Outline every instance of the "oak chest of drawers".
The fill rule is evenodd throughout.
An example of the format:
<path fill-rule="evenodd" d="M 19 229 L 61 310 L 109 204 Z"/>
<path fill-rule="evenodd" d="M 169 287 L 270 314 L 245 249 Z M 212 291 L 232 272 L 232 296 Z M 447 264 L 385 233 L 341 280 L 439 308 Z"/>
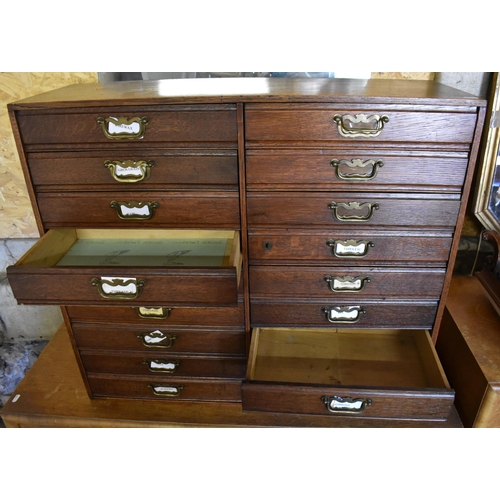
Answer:
<path fill-rule="evenodd" d="M 484 116 L 485 101 L 434 82 L 310 79 L 212 79 L 177 81 L 76 85 L 9 105 L 15 135 L 42 239 L 8 273 L 13 292 L 21 303 L 60 305 L 90 397 L 164 399 L 166 404 L 184 401 L 242 404 L 242 410 L 331 415 L 334 426 L 335 414 L 366 418 L 446 420 L 454 400 L 434 349 L 471 183 Z"/>

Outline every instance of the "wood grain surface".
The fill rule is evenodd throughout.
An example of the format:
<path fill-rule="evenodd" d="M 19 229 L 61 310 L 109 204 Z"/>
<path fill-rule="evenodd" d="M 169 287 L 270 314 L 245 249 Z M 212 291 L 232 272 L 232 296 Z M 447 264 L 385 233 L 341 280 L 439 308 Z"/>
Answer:
<path fill-rule="evenodd" d="M 440 357 L 450 383 L 456 392 L 456 406 L 465 427 L 500 427 L 500 319 L 486 290 L 475 276 L 453 276 L 442 326 L 439 333 L 436 349 Z"/>

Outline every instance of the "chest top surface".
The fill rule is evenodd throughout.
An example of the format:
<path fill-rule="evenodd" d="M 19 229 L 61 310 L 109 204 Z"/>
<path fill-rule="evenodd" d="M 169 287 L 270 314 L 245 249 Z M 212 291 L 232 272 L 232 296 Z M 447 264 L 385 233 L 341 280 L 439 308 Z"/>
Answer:
<path fill-rule="evenodd" d="M 315 79 L 277 78 L 217 78 L 215 79 L 175 79 L 171 80 L 76 84 L 27 98 L 8 106 L 14 109 L 110 105 L 116 103 L 134 105 L 148 104 L 221 103 L 296 102 L 305 102 L 385 104 L 414 104 L 444 106 L 486 106 L 485 100 L 454 88 L 432 81 L 338 79 L 320 78 Z"/>

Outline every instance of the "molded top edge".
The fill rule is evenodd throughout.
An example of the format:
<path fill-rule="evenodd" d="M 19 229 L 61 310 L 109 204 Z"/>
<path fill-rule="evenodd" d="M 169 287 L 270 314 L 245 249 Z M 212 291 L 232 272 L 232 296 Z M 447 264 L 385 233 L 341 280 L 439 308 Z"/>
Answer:
<path fill-rule="evenodd" d="M 189 103 L 219 103 L 296 102 L 339 102 L 352 103 L 417 104 L 474 106 L 485 106 L 487 100 L 434 81 L 414 80 L 395 80 L 373 79 L 368 80 L 324 78 L 199 78 L 150 81 L 128 81 L 124 82 L 75 84 L 20 100 L 10 105 L 15 108 L 44 107 L 70 107 L 76 105 L 87 106 L 112 104 L 118 100 L 125 105 Z"/>

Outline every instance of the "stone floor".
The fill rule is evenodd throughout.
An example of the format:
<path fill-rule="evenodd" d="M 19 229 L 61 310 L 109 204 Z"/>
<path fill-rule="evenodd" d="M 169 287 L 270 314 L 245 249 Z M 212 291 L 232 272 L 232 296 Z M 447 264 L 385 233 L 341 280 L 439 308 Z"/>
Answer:
<path fill-rule="evenodd" d="M 32 306 L 18 305 L 9 286 L 6 270 L 8 266 L 13 264 L 35 243 L 37 239 L 0 239 L 0 409 L 3 407 L 58 327 L 62 322 L 62 317 L 59 308 L 50 306 Z"/>
<path fill-rule="evenodd" d="M 0 346 L 0 409 L 2 408 L 33 364 L 48 342 L 47 340 L 41 341 L 24 341 L 19 339 L 14 342 L 6 343 Z"/>

